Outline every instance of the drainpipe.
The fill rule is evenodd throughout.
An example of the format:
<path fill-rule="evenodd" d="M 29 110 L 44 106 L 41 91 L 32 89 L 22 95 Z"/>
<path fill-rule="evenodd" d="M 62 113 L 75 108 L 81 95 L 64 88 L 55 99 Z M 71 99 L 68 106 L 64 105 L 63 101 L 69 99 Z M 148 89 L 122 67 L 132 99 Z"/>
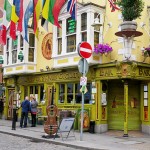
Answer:
<path fill-rule="evenodd" d="M 126 80 L 124 83 L 124 133 L 123 137 L 128 137 L 128 83 Z"/>

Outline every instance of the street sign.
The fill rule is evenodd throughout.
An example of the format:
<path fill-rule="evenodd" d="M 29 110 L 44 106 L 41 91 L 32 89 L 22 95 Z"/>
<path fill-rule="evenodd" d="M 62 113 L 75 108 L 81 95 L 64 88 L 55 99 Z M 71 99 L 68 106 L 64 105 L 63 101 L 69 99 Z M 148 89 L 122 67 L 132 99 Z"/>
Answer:
<path fill-rule="evenodd" d="M 85 85 L 87 84 L 87 77 L 81 77 L 80 80 L 80 85 L 84 86 Z"/>
<path fill-rule="evenodd" d="M 92 49 L 91 45 L 87 42 L 81 42 L 83 43 L 79 43 L 78 47 L 78 51 L 79 55 L 83 58 L 89 58 L 92 54 Z"/>
<path fill-rule="evenodd" d="M 80 73 L 83 74 L 84 73 L 86 75 L 89 69 L 89 66 L 88 63 L 86 59 L 84 60 L 84 58 L 81 58 L 78 64 L 78 69 Z M 84 61 L 85 61 L 85 66 L 84 66 Z M 84 68 L 85 67 L 85 68 Z M 85 71 L 85 72 L 84 72 Z"/>

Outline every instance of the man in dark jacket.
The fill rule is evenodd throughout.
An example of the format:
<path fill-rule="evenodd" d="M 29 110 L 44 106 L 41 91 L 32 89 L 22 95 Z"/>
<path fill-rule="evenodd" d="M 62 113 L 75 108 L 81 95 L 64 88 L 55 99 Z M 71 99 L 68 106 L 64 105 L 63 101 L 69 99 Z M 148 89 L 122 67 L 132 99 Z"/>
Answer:
<path fill-rule="evenodd" d="M 22 109 L 21 117 L 20 124 L 21 129 L 23 125 L 23 121 L 24 123 L 24 128 L 27 127 L 28 111 L 29 113 L 31 111 L 29 98 L 30 97 L 26 96 L 24 101 L 23 101 L 21 105 Z"/>

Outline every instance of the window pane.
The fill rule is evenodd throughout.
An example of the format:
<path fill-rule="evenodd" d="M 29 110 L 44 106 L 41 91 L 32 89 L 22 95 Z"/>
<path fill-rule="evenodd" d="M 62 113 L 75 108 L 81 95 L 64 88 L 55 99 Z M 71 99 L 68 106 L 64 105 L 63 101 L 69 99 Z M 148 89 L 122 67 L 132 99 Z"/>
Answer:
<path fill-rule="evenodd" d="M 148 106 L 148 102 L 147 99 L 144 99 L 144 106 Z"/>
<path fill-rule="evenodd" d="M 67 86 L 67 103 L 72 103 L 73 101 L 73 84 L 72 83 L 68 83 Z"/>
<path fill-rule="evenodd" d="M 28 96 L 28 87 L 26 86 L 24 86 L 24 97 L 27 96 Z"/>
<path fill-rule="evenodd" d="M 38 94 L 38 86 L 35 86 L 35 93 L 33 94 Z"/>
<path fill-rule="evenodd" d="M 18 36 L 16 40 L 12 40 L 12 49 L 17 49 L 18 41 Z"/>
<path fill-rule="evenodd" d="M 87 30 L 87 13 L 83 13 L 82 15 L 81 13 L 81 31 Z"/>
<path fill-rule="evenodd" d="M 58 54 L 59 56 L 62 52 L 62 38 L 59 38 L 58 41 Z"/>
<path fill-rule="evenodd" d="M 35 45 L 35 37 L 33 33 L 29 33 L 29 47 L 34 47 Z"/>
<path fill-rule="evenodd" d="M 144 91 L 148 91 L 148 86 L 146 85 L 144 85 Z"/>
<path fill-rule="evenodd" d="M 23 38 L 20 34 L 20 50 L 23 50 Z"/>
<path fill-rule="evenodd" d="M 57 37 L 62 37 L 62 28 L 57 28 Z M 60 26 L 62 26 L 62 21 L 59 21 Z"/>
<path fill-rule="evenodd" d="M 41 85 L 40 88 L 40 101 L 44 101 L 45 99 L 44 94 L 43 90 L 44 92 L 44 85 Z"/>
<path fill-rule="evenodd" d="M 76 51 L 76 35 L 70 35 L 72 36 L 68 36 L 67 39 L 67 54 L 68 52 L 72 52 Z"/>
<path fill-rule="evenodd" d="M 80 89 L 81 87 L 79 83 L 77 84 L 75 84 L 75 102 L 77 103 L 81 103 L 82 101 L 82 92 L 81 94 Z"/>
<path fill-rule="evenodd" d="M 84 98 L 84 102 L 85 104 L 89 104 L 91 99 L 91 90 L 92 84 L 91 83 L 87 83 L 87 93 L 85 93 Z"/>
<path fill-rule="evenodd" d="M 12 63 L 16 63 L 17 61 L 17 50 L 13 50 L 12 53 Z"/>
<path fill-rule="evenodd" d="M 33 91 L 33 86 L 30 86 L 30 94 L 34 94 Z"/>
<path fill-rule="evenodd" d="M 0 55 L 4 54 L 3 53 L 3 45 L 0 45 Z"/>
<path fill-rule="evenodd" d="M 29 54 L 28 61 L 30 62 L 34 62 L 34 48 L 29 48 Z"/>
<path fill-rule="evenodd" d="M 65 99 L 65 85 L 64 84 L 60 84 L 59 87 L 59 103 L 64 103 Z"/>
<path fill-rule="evenodd" d="M 71 34 L 76 32 L 76 21 L 71 19 L 70 17 L 68 20 L 67 18 L 67 23 L 66 28 L 67 34 Z"/>
<path fill-rule="evenodd" d="M 94 32 L 94 46 L 96 46 L 99 42 L 99 32 Z"/>
<path fill-rule="evenodd" d="M 94 19 L 97 18 L 99 19 L 99 23 L 100 21 L 100 17 L 99 13 L 94 13 Z M 97 27 L 95 27 L 94 30 L 96 31 L 100 31 L 100 27 L 95 28 Z"/>
<path fill-rule="evenodd" d="M 87 32 L 82 32 L 82 41 L 87 41 Z"/>
<path fill-rule="evenodd" d="M 144 92 L 144 98 L 148 98 L 148 92 Z"/>

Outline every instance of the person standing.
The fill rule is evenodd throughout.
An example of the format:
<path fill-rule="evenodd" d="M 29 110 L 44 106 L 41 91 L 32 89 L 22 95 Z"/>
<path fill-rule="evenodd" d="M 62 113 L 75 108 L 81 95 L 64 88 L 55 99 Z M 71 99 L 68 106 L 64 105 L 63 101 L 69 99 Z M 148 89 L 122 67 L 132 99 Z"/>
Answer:
<path fill-rule="evenodd" d="M 0 99 L 0 119 L 2 119 L 3 112 L 4 108 L 4 104 L 2 99 Z"/>
<path fill-rule="evenodd" d="M 33 95 L 31 98 L 31 103 L 30 101 L 31 107 L 31 113 L 32 123 L 31 127 L 35 127 L 36 125 L 36 118 L 37 110 L 38 102 L 37 102 L 35 97 Z"/>
<path fill-rule="evenodd" d="M 21 105 L 22 109 L 21 117 L 20 124 L 21 129 L 23 126 L 23 122 L 24 124 L 24 128 L 28 127 L 27 126 L 28 112 L 32 111 L 31 110 L 29 99 L 29 98 L 30 97 L 26 96 L 24 101 L 23 101 Z"/>

